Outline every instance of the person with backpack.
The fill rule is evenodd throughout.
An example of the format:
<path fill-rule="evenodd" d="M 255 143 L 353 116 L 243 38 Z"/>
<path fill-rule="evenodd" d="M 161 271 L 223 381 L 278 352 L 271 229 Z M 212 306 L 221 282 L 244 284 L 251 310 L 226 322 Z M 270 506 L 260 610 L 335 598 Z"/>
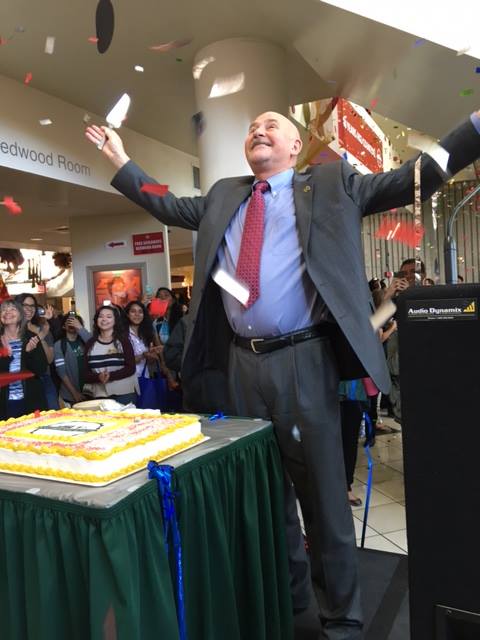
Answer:
<path fill-rule="evenodd" d="M 85 344 L 91 338 L 91 334 L 84 328 L 84 324 L 82 318 L 73 312 L 69 312 L 62 317 L 62 333 L 60 339 L 55 342 L 54 349 L 54 361 L 57 374 L 61 382 L 60 391 L 60 395 L 65 403 L 72 404 L 79 402 L 85 399 L 82 394 L 82 390 L 84 382 L 85 356 Z"/>

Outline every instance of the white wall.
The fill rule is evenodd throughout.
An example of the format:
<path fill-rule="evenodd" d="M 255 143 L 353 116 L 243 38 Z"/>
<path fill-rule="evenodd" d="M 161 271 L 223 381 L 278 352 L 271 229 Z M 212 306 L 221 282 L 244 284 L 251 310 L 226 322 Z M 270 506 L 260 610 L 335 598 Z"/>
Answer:
<path fill-rule="evenodd" d="M 83 119 L 86 110 L 0 75 L 0 165 L 106 191 L 115 191 L 109 184 L 113 174 L 113 168 L 99 151 L 84 138 L 85 125 Z M 172 191 L 180 196 L 193 194 L 192 165 L 198 165 L 197 158 L 123 127 L 120 131 L 128 153 L 150 174 L 171 187 Z M 90 114 L 94 123 L 105 124 L 103 117 Z M 51 118 L 53 125 L 40 126 L 39 119 Z M 106 113 L 119 96 L 112 95 L 112 104 L 105 105 Z M 20 156 L 20 149 L 29 154 L 27 158 Z M 133 101 L 131 109 L 136 108 Z"/>
<path fill-rule="evenodd" d="M 71 218 L 72 249 L 75 292 L 76 310 L 89 325 L 95 311 L 93 299 L 89 299 L 88 276 L 87 267 L 109 265 L 146 263 L 146 282 L 155 290 L 160 286 L 170 286 L 170 276 L 169 263 L 166 257 L 168 253 L 168 234 L 166 228 L 152 216 L 139 210 L 134 219 L 129 214 L 116 216 L 108 215 L 95 217 L 93 229 L 91 219 L 87 217 Z M 145 233 L 163 231 L 164 239 L 165 253 L 138 255 L 133 254 L 132 233 Z M 125 247 L 107 249 L 105 244 L 113 240 L 123 240 L 127 242 Z"/>

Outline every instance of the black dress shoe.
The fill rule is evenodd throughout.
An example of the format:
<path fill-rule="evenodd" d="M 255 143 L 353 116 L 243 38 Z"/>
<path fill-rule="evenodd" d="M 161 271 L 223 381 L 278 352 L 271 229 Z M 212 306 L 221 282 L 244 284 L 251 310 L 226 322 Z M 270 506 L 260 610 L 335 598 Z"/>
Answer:
<path fill-rule="evenodd" d="M 362 506 L 362 499 L 360 498 L 355 498 L 353 499 L 349 499 L 350 506 L 351 505 L 357 507 Z"/>

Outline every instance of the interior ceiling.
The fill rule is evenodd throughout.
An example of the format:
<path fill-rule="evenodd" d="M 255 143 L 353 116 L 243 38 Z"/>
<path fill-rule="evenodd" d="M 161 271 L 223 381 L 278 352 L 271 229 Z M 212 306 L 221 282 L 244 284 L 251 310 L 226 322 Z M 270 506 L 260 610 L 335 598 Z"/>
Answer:
<path fill-rule="evenodd" d="M 416 37 L 314 0 L 201 0 L 179 0 L 173 4 L 155 0 L 112 0 L 115 13 L 115 31 L 111 47 L 102 56 L 87 38 L 95 36 L 96 0 L 3 0 L 0 4 L 0 37 L 10 40 L 0 48 L 0 73 L 22 83 L 27 72 L 32 72 L 31 86 L 95 113 L 106 113 L 118 96 L 126 90 L 133 98 L 128 124 L 130 128 L 191 154 L 198 154 L 190 117 L 195 113 L 194 84 L 191 70 L 196 52 L 211 42 L 232 37 L 254 36 L 278 43 L 287 50 L 287 77 L 290 103 L 294 104 L 334 95 L 341 95 L 367 107 L 374 101 L 376 111 L 393 124 L 392 119 L 438 138 L 477 107 L 480 75 L 475 74 L 476 61 L 431 43 L 415 46 Z M 21 179 L 10 170 L 0 169 L 3 190 L 9 189 L 26 203 L 25 211 L 32 210 L 23 244 L 31 237 L 42 237 L 51 248 L 68 246 L 69 237 L 50 230 L 68 223 L 68 216 L 123 210 L 135 206 L 114 195 L 77 187 L 26 174 Z M 193 38 L 187 46 L 165 53 L 150 51 L 149 46 L 185 38 Z M 14 220 L 2 217 L 2 237 L 15 241 Z M 187 241 L 185 234 L 172 229 L 170 236 L 172 247 L 182 249 Z M 46 36 L 56 37 L 54 55 L 44 54 Z M 461 96 L 460 91 L 474 88 L 474 95 Z M 134 65 L 143 65 L 144 73 L 134 72 Z M 47 191 L 46 199 L 33 195 Z M 14 180 L 19 180 L 19 190 L 13 189 Z"/>

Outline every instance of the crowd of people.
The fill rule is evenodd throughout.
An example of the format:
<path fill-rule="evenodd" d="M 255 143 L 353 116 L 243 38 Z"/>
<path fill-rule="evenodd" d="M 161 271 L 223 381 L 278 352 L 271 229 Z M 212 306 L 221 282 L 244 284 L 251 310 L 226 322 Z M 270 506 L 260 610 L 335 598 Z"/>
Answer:
<path fill-rule="evenodd" d="M 91 332 L 86 329 L 82 317 L 74 311 L 61 314 L 51 305 L 41 306 L 33 294 L 25 293 L 3 301 L 0 306 L 0 373 L 12 373 L 12 382 L 0 387 L 0 420 L 17 417 L 36 410 L 54 410 L 90 399 L 109 398 L 121 403 L 166 411 L 181 409 L 181 388 L 178 365 L 174 357 L 171 368 L 164 355 L 164 347 L 187 309 L 185 301 L 177 299 L 173 291 L 161 286 L 154 297 L 167 302 L 161 315 L 150 313 L 150 301 L 146 305 L 140 300 L 129 302 L 124 308 L 111 303 L 100 306 L 94 315 Z M 156 379 L 157 393 L 142 397 L 142 381 Z"/>

